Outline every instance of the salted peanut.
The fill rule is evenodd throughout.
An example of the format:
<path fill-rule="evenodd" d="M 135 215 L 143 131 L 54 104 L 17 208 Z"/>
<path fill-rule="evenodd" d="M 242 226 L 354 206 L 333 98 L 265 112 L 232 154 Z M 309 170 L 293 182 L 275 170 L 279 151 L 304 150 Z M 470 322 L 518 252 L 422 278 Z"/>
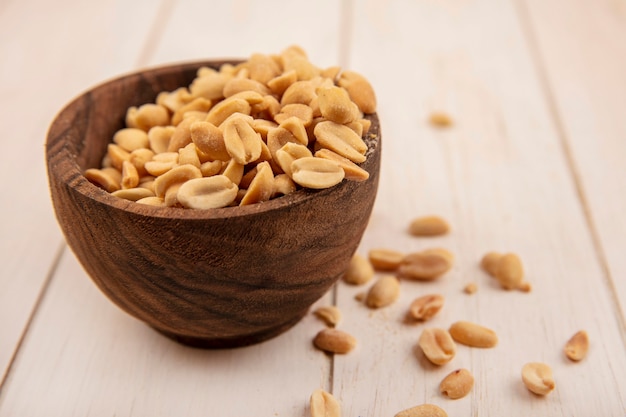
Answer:
<path fill-rule="evenodd" d="M 171 92 L 163 91 L 158 94 L 156 100 L 156 104 L 160 105 L 164 107 L 173 113 L 179 108 L 188 102 L 188 100 L 191 96 L 187 88 L 185 87 L 181 87 Z"/>
<path fill-rule="evenodd" d="M 205 162 L 200 165 L 200 170 L 203 176 L 204 177 L 208 177 L 219 174 L 221 171 L 223 166 L 223 162 L 219 160 L 209 161 Z"/>
<path fill-rule="evenodd" d="M 241 182 L 244 172 L 245 165 L 239 163 L 233 159 L 232 159 L 227 163 L 223 167 L 222 175 L 228 177 L 233 183 L 237 185 Z"/>
<path fill-rule="evenodd" d="M 182 148 L 193 142 L 192 141 L 191 132 L 191 126 L 199 120 L 192 118 L 188 118 L 181 121 L 176 127 L 169 142 L 168 147 L 168 152 L 178 152 Z"/>
<path fill-rule="evenodd" d="M 139 183 L 139 175 L 137 170 L 135 166 L 129 161 L 124 161 L 122 168 L 122 178 L 121 183 L 122 189 L 126 189 L 135 188 Z"/>
<path fill-rule="evenodd" d="M 368 80 L 363 76 L 353 71 L 345 71 L 341 73 L 337 85 L 346 89 L 351 99 L 359 108 L 364 113 L 374 113 L 376 110 L 377 102 L 374 90 Z"/>
<path fill-rule="evenodd" d="M 203 97 L 197 97 L 192 101 L 185 104 L 175 111 L 171 119 L 171 124 L 175 126 L 179 124 L 184 118 L 187 113 L 200 111 L 198 112 L 204 113 L 208 112 L 212 106 L 212 101 Z"/>
<path fill-rule="evenodd" d="M 304 51 L 300 51 L 294 52 L 290 50 L 287 50 L 280 54 L 283 71 L 295 70 L 297 74 L 298 80 L 309 80 L 319 75 L 321 70 L 310 62 Z"/>
<path fill-rule="evenodd" d="M 313 343 L 315 347 L 326 352 L 340 354 L 346 354 L 355 348 L 357 341 L 352 335 L 344 331 L 336 329 L 324 329 L 317 334 L 313 340 Z"/>
<path fill-rule="evenodd" d="M 117 169 L 110 167 L 112 168 L 105 168 L 99 169 L 93 168 L 87 169 L 84 173 L 85 178 L 92 183 L 110 193 L 117 191 L 121 188 L 121 173 Z"/>
<path fill-rule="evenodd" d="M 260 119 L 254 119 L 252 122 L 252 126 L 262 137 L 264 141 L 266 141 L 268 132 L 272 129 L 278 127 L 278 124 L 270 120 Z"/>
<path fill-rule="evenodd" d="M 224 141 L 228 154 L 237 162 L 244 165 L 259 159 L 262 151 L 262 140 L 260 134 L 257 133 L 246 119 L 240 117 L 232 118 L 225 122 L 223 127 Z"/>
<path fill-rule="evenodd" d="M 499 262 L 502 256 L 502 253 L 492 251 L 487 253 L 482 257 L 480 265 L 482 269 L 490 275 L 490 276 L 495 277 L 496 273 L 496 269 Z"/>
<path fill-rule="evenodd" d="M 392 271 L 398 269 L 405 257 L 404 253 L 398 251 L 387 249 L 374 249 L 369 251 L 368 257 L 370 262 L 375 270 L 384 271 Z"/>
<path fill-rule="evenodd" d="M 250 78 L 262 84 L 267 84 L 272 79 L 281 73 L 281 69 L 277 62 L 267 55 L 256 53 L 250 56 L 248 60 L 248 69 Z"/>
<path fill-rule="evenodd" d="M 163 196 L 164 204 L 167 207 L 181 206 L 178 199 L 178 192 L 183 183 L 182 182 L 173 184 L 165 190 L 165 195 Z"/>
<path fill-rule="evenodd" d="M 463 289 L 463 291 L 467 294 L 474 294 L 478 289 L 477 284 L 473 282 L 466 284 Z"/>
<path fill-rule="evenodd" d="M 179 155 L 178 152 L 166 152 L 162 153 L 154 154 L 153 160 L 146 162 L 144 166 L 147 172 L 151 175 L 157 177 L 162 175 L 170 170 L 175 167 L 178 163 L 178 159 Z"/>
<path fill-rule="evenodd" d="M 334 86 L 329 88 L 318 88 L 317 92 L 318 96 L 320 110 L 323 117 L 338 124 L 346 124 L 357 120 L 360 116 L 360 112 L 358 107 L 350 98 L 347 91 L 343 88 Z"/>
<path fill-rule="evenodd" d="M 144 188 L 150 190 L 154 196 L 154 179 L 156 178 L 150 175 L 146 175 L 142 177 L 141 176 L 138 188 Z"/>
<path fill-rule="evenodd" d="M 286 120 L 292 117 L 296 117 L 302 121 L 302 123 L 305 127 L 310 125 L 313 119 L 313 111 L 311 107 L 307 105 L 298 103 L 285 105 L 281 108 L 279 113 L 274 116 L 274 120 L 278 123 L 282 123 Z"/>
<path fill-rule="evenodd" d="M 556 385 L 553 377 L 551 368 L 547 364 L 536 362 L 532 362 L 524 365 L 522 369 L 522 380 L 527 389 L 537 395 L 546 395 L 554 389 Z"/>
<path fill-rule="evenodd" d="M 239 188 L 242 189 L 247 189 L 249 187 L 257 173 L 257 166 L 256 166 L 244 173 L 239 184 Z"/>
<path fill-rule="evenodd" d="M 358 254 L 354 254 L 351 259 L 348 268 L 343 276 L 344 283 L 345 282 L 352 285 L 362 285 L 370 281 L 374 275 L 374 270 L 368 259 Z"/>
<path fill-rule="evenodd" d="M 249 186 L 246 193 L 240 202 L 240 205 L 247 205 L 265 201 L 268 201 L 271 197 L 273 190 L 274 175 L 268 162 L 261 162 L 256 167 L 257 172 Z"/>
<path fill-rule="evenodd" d="M 273 120 L 276 115 L 281 112 L 281 105 L 277 98 L 271 95 L 267 95 L 263 97 L 263 102 L 257 105 L 255 109 L 256 113 L 256 118 L 264 118 L 269 120 Z"/>
<path fill-rule="evenodd" d="M 315 157 L 327 159 L 337 162 L 341 167 L 344 171 L 346 179 L 354 181 L 366 181 L 369 177 L 369 172 L 360 167 L 353 162 L 346 158 L 328 149 L 321 149 L 315 152 Z"/>
<path fill-rule="evenodd" d="M 173 126 L 155 126 L 148 131 L 149 146 L 156 154 L 160 153 L 167 152 L 171 138 L 173 135 L 176 128 Z"/>
<path fill-rule="evenodd" d="M 430 114 L 429 119 L 429 123 L 434 126 L 442 128 L 452 126 L 453 122 L 450 116 L 443 112 L 438 111 Z"/>
<path fill-rule="evenodd" d="M 357 121 L 353 121 L 349 123 L 344 124 L 351 129 L 360 137 L 364 136 L 363 135 L 363 125 Z"/>
<path fill-rule="evenodd" d="M 443 296 L 439 294 L 431 294 L 419 297 L 413 300 L 409 307 L 408 317 L 414 320 L 421 321 L 425 321 L 429 320 L 439 312 L 443 306 L 445 300 Z"/>
<path fill-rule="evenodd" d="M 313 189 L 319 189 L 328 188 L 340 183 L 344 178 L 345 175 L 343 169 L 336 162 L 320 158 L 312 157 L 297 158 L 291 165 L 292 175 L 292 180 L 301 186 Z"/>
<path fill-rule="evenodd" d="M 129 160 L 136 168 L 139 176 L 145 176 L 147 172 L 145 169 L 145 164 L 150 161 L 151 161 L 155 154 L 152 150 L 144 148 L 140 148 L 135 150 L 130 153 Z"/>
<path fill-rule="evenodd" d="M 267 85 L 273 93 L 281 97 L 286 90 L 286 89 L 297 81 L 297 74 L 295 70 L 288 70 L 277 76 L 267 82 Z"/>
<path fill-rule="evenodd" d="M 496 266 L 495 277 L 503 288 L 509 290 L 518 288 L 524 279 L 524 272 L 522 262 L 518 255 L 511 253 L 505 253 L 499 260 Z"/>
<path fill-rule="evenodd" d="M 115 168 L 120 171 L 122 170 L 122 166 L 124 161 L 130 161 L 130 153 L 122 148 L 118 145 L 110 143 L 107 147 L 107 156 L 109 159 L 111 166 Z"/>
<path fill-rule="evenodd" d="M 339 75 L 341 71 L 341 67 L 339 66 L 330 66 L 332 67 L 325 68 L 321 70 L 320 75 L 325 78 L 331 79 L 334 82 L 338 80 Z"/>
<path fill-rule="evenodd" d="M 587 332 L 582 330 L 574 334 L 568 341 L 565 345 L 564 350 L 565 355 L 572 361 L 579 361 L 583 359 L 586 355 L 588 351 L 589 347 L 589 340 Z"/>
<path fill-rule="evenodd" d="M 170 116 L 168 110 L 163 106 L 156 104 L 149 103 L 137 107 L 133 106 L 128 109 L 126 115 L 126 126 L 132 128 L 138 128 L 147 132 L 154 126 L 167 126 L 170 122 Z"/>
<path fill-rule="evenodd" d="M 280 127 L 276 127 L 278 128 L 270 129 L 267 135 L 267 146 L 273 159 L 277 159 L 276 154 L 282 147 L 288 143 L 300 144 L 299 140 L 289 131 Z"/>
<path fill-rule="evenodd" d="M 265 103 L 265 96 L 255 91 L 241 91 L 241 92 L 234 94 L 230 97 L 231 99 L 238 98 L 245 100 L 252 106 L 262 103 Z"/>
<path fill-rule="evenodd" d="M 531 292 L 532 290 L 532 285 L 530 282 L 526 281 L 522 281 L 519 285 L 517 289 L 523 292 Z"/>
<path fill-rule="evenodd" d="M 227 81 L 224 87 L 223 92 L 224 97 L 228 98 L 238 93 L 246 91 L 253 91 L 258 93 L 264 96 L 270 94 L 271 92 L 265 85 L 255 80 L 244 78 L 236 77 Z"/>
<path fill-rule="evenodd" d="M 210 158 L 216 160 L 227 161 L 231 158 L 228 152 L 224 141 L 223 132 L 212 123 L 204 121 L 197 121 L 190 125 L 191 140 L 199 150 Z"/>
<path fill-rule="evenodd" d="M 305 146 L 301 144 L 297 143 L 288 142 L 279 149 L 275 154 L 275 160 L 279 165 L 285 174 L 287 174 L 290 178 L 293 175 L 291 167 L 292 163 L 296 160 L 300 158 L 309 157 L 313 156 L 310 150 Z"/>
<path fill-rule="evenodd" d="M 201 166 L 200 160 L 196 149 L 196 145 L 194 143 L 190 143 L 179 150 L 179 156 L 178 160 L 180 165 L 189 164 L 200 168 Z"/>
<path fill-rule="evenodd" d="M 449 332 L 444 329 L 436 328 L 427 328 L 422 331 L 419 339 L 418 344 L 427 359 L 432 363 L 436 365 L 442 365 L 450 361 L 455 356 L 456 350 L 456 345 Z"/>
<path fill-rule="evenodd" d="M 474 383 L 474 376 L 466 369 L 457 369 L 446 376 L 441 382 L 439 388 L 440 392 L 445 396 L 451 399 L 457 399 L 465 397 L 472 390 Z"/>
<path fill-rule="evenodd" d="M 353 130 L 346 126 L 335 123 L 331 121 L 324 121 L 317 124 L 314 129 L 314 135 L 320 145 L 331 150 L 344 157 L 356 163 L 360 163 L 366 161 L 365 153 L 367 150 L 367 145 L 363 141 Z"/>
<path fill-rule="evenodd" d="M 341 417 L 341 411 L 339 402 L 335 399 L 333 395 L 321 389 L 317 389 L 312 394 L 310 398 L 310 411 L 311 417 Z"/>
<path fill-rule="evenodd" d="M 315 91 L 315 86 L 311 82 L 307 81 L 297 81 L 289 86 L 284 92 L 281 98 L 280 102 L 281 106 L 297 103 L 308 105 L 317 95 Z"/>
<path fill-rule="evenodd" d="M 300 118 L 294 116 L 286 119 L 280 122 L 279 127 L 284 129 L 288 131 L 295 137 L 297 141 L 303 145 L 308 145 L 309 140 L 307 132 L 303 122 Z"/>
<path fill-rule="evenodd" d="M 490 329 L 472 322 L 464 321 L 460 321 L 453 323 L 449 329 L 450 334 L 457 342 L 467 346 L 485 348 L 491 348 L 497 345 L 498 341 L 496 333 Z"/>
<path fill-rule="evenodd" d="M 223 91 L 226 84 L 232 77 L 222 73 L 213 70 L 213 72 L 207 71 L 203 71 L 202 75 L 195 78 L 189 86 L 189 91 L 193 97 L 201 97 L 213 101 L 218 101 L 223 98 Z"/>
<path fill-rule="evenodd" d="M 187 164 L 178 166 L 159 176 L 155 180 L 155 195 L 158 197 L 164 197 L 168 188 L 172 187 L 175 184 L 179 184 L 195 178 L 201 178 L 202 176 L 200 169 L 192 165 Z"/>
<path fill-rule="evenodd" d="M 231 115 L 235 113 L 241 113 L 247 115 L 249 115 L 251 111 L 251 106 L 246 100 L 239 98 L 228 98 L 214 105 L 209 112 L 207 116 L 206 121 L 216 126 L 218 126 Z"/>
<path fill-rule="evenodd" d="M 400 290 L 399 280 L 394 275 L 384 275 L 377 280 L 367 293 L 365 300 L 365 304 L 370 308 L 376 309 L 388 306 L 394 303 L 399 296 Z"/>
<path fill-rule="evenodd" d="M 128 189 L 123 189 L 115 191 L 111 193 L 114 196 L 125 199 L 131 201 L 137 201 L 149 197 L 153 197 L 154 193 L 150 189 L 146 188 L 130 188 Z"/>
<path fill-rule="evenodd" d="M 159 197 L 153 196 L 150 197 L 148 197 L 142 198 L 136 201 L 136 203 L 153 206 L 157 206 L 161 207 L 165 206 L 164 199 Z"/>
<path fill-rule="evenodd" d="M 183 183 L 178 190 L 178 200 L 183 207 L 195 209 L 206 209 L 226 207 L 234 201 L 237 195 L 238 187 L 231 182 L 229 178 L 223 175 L 213 175 L 215 176 L 191 179 Z"/>
<path fill-rule="evenodd" d="M 146 132 L 140 129 L 134 128 L 125 128 L 119 130 L 114 134 L 113 138 L 113 142 L 118 145 L 126 151 L 131 152 L 137 149 L 145 148 L 149 147 L 149 143 L 148 136 Z"/>
<path fill-rule="evenodd" d="M 286 174 L 279 174 L 274 177 L 273 189 L 272 194 L 272 198 L 283 195 L 282 196 L 290 194 L 296 191 L 297 187 L 291 178 Z"/>
<path fill-rule="evenodd" d="M 409 232 L 411 235 L 420 237 L 427 236 L 437 236 L 447 234 L 450 229 L 449 225 L 446 220 L 438 216 L 422 216 L 424 217 L 419 217 L 412 220 L 409 226 Z"/>
<path fill-rule="evenodd" d="M 371 127 L 371 120 L 369 119 L 361 118 L 356 121 L 356 122 L 362 125 L 362 134 L 364 134 L 368 133 Z"/>
<path fill-rule="evenodd" d="M 317 308 L 313 314 L 322 320 L 330 327 L 334 327 L 338 324 L 341 319 L 341 311 L 335 306 L 325 306 Z"/>
<path fill-rule="evenodd" d="M 436 248 L 412 253 L 405 256 L 401 264 L 398 269 L 398 275 L 403 278 L 407 279 L 423 281 L 430 281 L 438 278 L 450 270 L 453 264 L 454 257 L 450 252 L 442 248 Z"/>
<path fill-rule="evenodd" d="M 394 417 L 448 417 L 448 414 L 444 410 L 437 406 L 432 404 L 423 404 L 421 405 L 404 410 L 394 415 Z"/>

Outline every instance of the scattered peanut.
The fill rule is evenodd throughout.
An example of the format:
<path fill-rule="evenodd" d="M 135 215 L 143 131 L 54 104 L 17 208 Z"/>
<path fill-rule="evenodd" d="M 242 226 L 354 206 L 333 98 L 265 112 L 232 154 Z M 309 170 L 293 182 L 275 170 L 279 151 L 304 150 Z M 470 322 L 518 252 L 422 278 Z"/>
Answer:
<path fill-rule="evenodd" d="M 569 339 L 564 348 L 564 353 L 570 360 L 575 361 L 579 361 L 583 359 L 586 355 L 588 351 L 589 347 L 589 341 L 587 331 L 581 330 L 576 333 Z"/>
<path fill-rule="evenodd" d="M 323 306 L 325 307 L 320 307 L 315 310 L 314 313 L 317 317 L 324 321 L 329 327 L 334 327 L 338 324 L 341 319 L 341 311 L 335 306 Z"/>
<path fill-rule="evenodd" d="M 125 127 L 115 132 L 99 169 L 85 170 L 85 177 L 95 185 L 118 197 L 157 205 L 157 200 L 143 200 L 148 197 L 145 191 L 116 192 L 121 189 L 134 189 L 149 176 L 154 182 L 154 196 L 163 199 L 164 205 L 208 210 L 221 200 L 227 206 L 252 204 L 289 194 L 302 188 L 318 189 L 331 187 L 343 181 L 363 181 L 369 179 L 369 173 L 358 165 L 366 160 L 368 146 L 364 139 L 372 123 L 366 116 L 376 111 L 376 98 L 371 85 L 361 74 L 333 67 L 323 70 L 312 64 L 301 48 L 292 46 L 275 55 L 252 54 L 248 60 L 236 65 L 226 64 L 217 69 L 205 67 L 199 68 L 195 78 L 189 86 L 159 93 L 155 102 L 126 109 Z M 232 201 L 228 198 L 213 199 L 211 203 L 190 204 L 184 196 L 191 188 L 183 188 L 183 204 L 178 197 L 179 189 L 187 180 L 217 176 L 227 176 L 235 187 L 237 197 Z M 181 177 L 179 168 L 191 166 L 199 169 L 200 176 L 185 171 L 189 178 Z M 265 161 L 270 169 L 254 170 Z"/>
<path fill-rule="evenodd" d="M 370 281 L 374 275 L 374 270 L 369 260 L 358 254 L 354 254 L 350 261 L 350 263 L 347 270 L 343 276 L 343 279 L 346 283 L 354 285 L 362 285 Z"/>
<path fill-rule="evenodd" d="M 471 322 L 465 321 L 459 321 L 454 323 L 449 327 L 449 332 L 453 339 L 459 343 L 472 347 L 489 348 L 496 346 L 498 342 L 497 334 L 493 330 Z"/>
<path fill-rule="evenodd" d="M 397 300 L 400 290 L 399 281 L 394 275 L 384 275 L 378 279 L 376 283 L 369 289 L 365 299 L 365 304 L 371 308 L 380 308 L 388 306 Z"/>
<path fill-rule="evenodd" d="M 454 257 L 449 251 L 441 248 L 435 248 L 409 254 L 404 257 L 398 271 L 399 276 L 406 279 L 425 281 L 433 280 L 439 277 L 451 269 Z"/>
<path fill-rule="evenodd" d="M 474 294 L 478 289 L 478 287 L 476 283 L 472 282 L 467 284 L 466 284 L 463 289 L 464 292 L 468 294 Z"/>
<path fill-rule="evenodd" d="M 466 396 L 472 389 L 474 382 L 474 378 L 470 372 L 466 369 L 458 369 L 447 375 L 441 382 L 439 387 L 441 393 L 451 399 L 458 399 Z"/>
<path fill-rule="evenodd" d="M 550 367 L 544 363 L 534 362 L 525 364 L 522 369 L 522 380 L 526 387 L 532 392 L 538 395 L 546 395 L 554 389 L 556 385 L 552 375 L 552 371 Z"/>
<path fill-rule="evenodd" d="M 495 277 L 503 288 L 509 290 L 518 288 L 523 281 L 524 275 L 523 265 L 518 255 L 512 253 L 508 253 L 501 256 L 497 263 L 495 270 Z"/>
<path fill-rule="evenodd" d="M 369 260 L 372 265 L 374 269 L 382 271 L 392 271 L 397 269 L 401 265 L 403 260 L 404 260 L 405 254 L 397 251 L 386 249 L 373 249 L 368 253 Z"/>
<path fill-rule="evenodd" d="M 450 361 L 455 356 L 456 350 L 456 345 L 449 332 L 443 329 L 437 328 L 428 328 L 423 330 L 419 339 L 418 344 L 427 359 L 435 365 L 442 365 Z"/>
<path fill-rule="evenodd" d="M 408 316 L 413 319 L 419 321 L 426 321 L 430 319 L 440 311 L 444 303 L 444 296 L 437 294 L 430 294 L 432 295 L 427 295 L 417 298 L 410 304 Z"/>
<path fill-rule="evenodd" d="M 481 267 L 491 276 L 495 278 L 497 265 L 503 254 L 496 252 L 487 252 L 481 260 Z"/>
<path fill-rule="evenodd" d="M 448 414 L 444 410 L 437 406 L 432 404 L 423 404 L 421 405 L 404 410 L 394 415 L 394 417 L 448 417 Z"/>
<path fill-rule="evenodd" d="M 447 234 L 450 229 L 449 224 L 442 218 L 438 216 L 427 216 L 414 219 L 409 226 L 409 233 L 414 236 L 437 236 Z"/>
<path fill-rule="evenodd" d="M 311 417 L 341 417 L 341 411 L 339 402 L 335 399 L 333 395 L 321 389 L 319 389 L 314 391 L 310 398 L 310 409 Z"/>
<path fill-rule="evenodd" d="M 450 116 L 447 114 L 443 112 L 433 112 L 429 117 L 429 121 L 432 126 L 443 128 L 452 126 L 453 122 Z"/>
<path fill-rule="evenodd" d="M 335 329 L 324 329 L 317 334 L 313 340 L 314 346 L 321 350 L 331 353 L 342 354 L 348 353 L 355 348 L 357 341 L 353 336 L 341 330 Z"/>

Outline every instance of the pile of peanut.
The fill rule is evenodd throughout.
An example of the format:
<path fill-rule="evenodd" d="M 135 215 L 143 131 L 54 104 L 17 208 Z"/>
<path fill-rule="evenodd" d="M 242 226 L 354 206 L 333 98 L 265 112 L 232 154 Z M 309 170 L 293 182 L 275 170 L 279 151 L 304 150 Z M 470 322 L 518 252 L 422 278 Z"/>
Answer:
<path fill-rule="evenodd" d="M 454 255 L 445 249 L 434 248 L 407 254 L 391 249 L 372 249 L 366 258 L 355 253 L 343 278 L 344 282 L 350 285 L 363 285 L 372 281 L 378 272 L 379 276 L 365 293 L 358 294 L 356 298 L 370 308 L 377 309 L 392 305 L 400 296 L 400 280 L 435 281 L 453 267 Z M 457 343 L 474 348 L 494 348 L 498 343 L 497 333 L 489 328 L 473 322 L 457 321 L 447 329 L 432 327 L 424 328 L 416 344 L 427 360 L 438 367 L 448 363 L 456 356 Z M 523 265 L 519 255 L 512 253 L 487 252 L 479 262 L 480 267 L 489 275 L 497 280 L 503 290 L 531 291 L 531 285 L 525 280 Z M 341 313 L 336 306 L 324 306 L 313 312 L 328 325 L 313 338 L 314 347 L 332 354 L 345 354 L 356 348 L 357 340 L 347 332 L 336 328 L 341 318 Z M 556 386 L 550 366 L 539 362 L 528 362 L 521 369 L 521 379 L 527 389 L 537 395 L 548 395 Z M 451 399 L 463 398 L 470 393 L 474 385 L 474 377 L 468 369 L 460 368 L 451 372 L 440 381 L 439 390 L 442 396 Z M 426 322 L 435 316 L 444 306 L 444 295 L 434 293 L 421 296 L 412 301 L 408 307 L 406 317 L 407 322 Z M 448 233 L 450 228 L 445 220 L 437 216 L 419 217 L 410 223 L 408 231 L 413 236 L 436 236 Z M 311 398 L 311 417 L 329 416 L 341 417 L 340 404 L 330 393 L 318 389 Z M 573 361 L 580 361 L 586 356 L 589 346 L 588 334 L 582 329 L 567 341 L 563 350 L 566 357 Z M 398 412 L 395 417 L 448 416 L 444 410 L 434 404 L 424 404 Z M 477 289 L 476 283 L 469 283 L 463 290 L 468 294 L 473 294 Z"/>
<path fill-rule="evenodd" d="M 99 169 L 87 169 L 84 174 L 89 181 L 118 197 L 148 205 L 202 209 L 253 204 L 291 193 L 301 188 L 320 189 L 331 187 L 345 180 L 364 181 L 370 174 L 358 165 L 366 161 L 371 121 L 366 116 L 376 112 L 376 97 L 370 82 L 358 73 L 335 67 L 321 69 L 311 63 L 301 48 L 293 45 L 277 55 L 254 54 L 246 61 L 236 65 L 224 64 L 218 70 L 202 66 L 197 72 L 197 76 L 189 86 L 162 92 L 156 97 L 156 102 L 129 108 L 126 114 L 126 127 L 116 132 Z"/>

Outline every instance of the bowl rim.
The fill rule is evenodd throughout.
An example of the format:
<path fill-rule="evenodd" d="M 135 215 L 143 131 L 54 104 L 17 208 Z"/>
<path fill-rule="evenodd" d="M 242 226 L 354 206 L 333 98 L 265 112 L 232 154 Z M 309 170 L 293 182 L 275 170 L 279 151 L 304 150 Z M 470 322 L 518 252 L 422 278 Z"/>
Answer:
<path fill-rule="evenodd" d="M 235 64 L 245 61 L 241 58 L 217 58 L 213 59 L 194 60 L 147 67 L 121 74 L 98 83 L 78 94 L 57 113 L 50 124 L 46 137 L 46 160 L 48 167 L 49 182 L 54 175 L 67 187 L 100 204 L 106 205 L 113 209 L 129 212 L 138 216 L 183 220 L 213 220 L 248 216 L 264 213 L 278 209 L 285 209 L 305 203 L 312 199 L 325 196 L 343 188 L 359 186 L 359 182 L 345 179 L 337 185 L 323 189 L 315 189 L 301 188 L 292 193 L 261 202 L 243 206 L 232 206 L 205 210 L 173 207 L 164 207 L 141 204 L 115 196 L 87 180 L 76 159 L 77 155 L 73 155 L 65 141 L 52 153 L 52 143 L 62 139 L 52 137 L 66 113 L 77 107 L 85 96 L 94 94 L 99 90 L 107 89 L 130 78 L 185 69 L 199 68 L 203 66 L 218 67 L 223 64 Z M 381 137 L 378 113 L 364 114 L 364 118 L 371 120 L 374 133 L 368 133 L 368 141 L 367 159 L 359 165 L 371 175 L 366 181 L 370 181 L 375 167 L 374 159 L 380 159 L 380 154 Z M 70 162 L 64 167 L 69 168 L 61 172 L 51 163 L 53 159 Z"/>

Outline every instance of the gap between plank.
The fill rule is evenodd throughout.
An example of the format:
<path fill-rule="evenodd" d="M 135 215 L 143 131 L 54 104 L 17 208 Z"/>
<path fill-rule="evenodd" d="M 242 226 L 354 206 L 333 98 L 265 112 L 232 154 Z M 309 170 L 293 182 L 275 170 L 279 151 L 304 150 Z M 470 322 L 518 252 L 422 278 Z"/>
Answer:
<path fill-rule="evenodd" d="M 6 382 L 7 382 L 11 373 L 12 369 L 27 335 L 40 307 L 49 287 L 53 277 L 57 270 L 63 255 L 67 246 L 64 240 L 57 249 L 50 268 L 47 274 L 40 291 L 37 297 L 24 327 L 24 329 L 17 343 L 14 351 L 9 361 L 7 368 L 0 381 L 0 400 L 2 397 L 2 391 Z"/>
<path fill-rule="evenodd" d="M 175 7 L 177 0 L 163 0 L 159 6 L 159 8 L 152 24 L 148 32 L 144 46 L 140 50 L 138 58 L 135 64 L 136 68 L 146 67 L 151 60 L 164 32 L 163 28 L 165 27 L 172 13 L 172 11 Z"/>
<path fill-rule="evenodd" d="M 520 20 L 520 25 L 528 46 L 532 61 L 552 119 L 565 157 L 567 167 L 573 179 L 577 196 L 583 210 L 587 228 L 590 234 L 595 254 L 602 271 L 605 282 L 609 289 L 613 308 L 618 316 L 618 323 L 622 342 L 626 347 L 626 320 L 623 309 L 617 296 L 617 292 L 611 272 L 591 211 L 581 180 L 581 175 L 575 161 L 573 153 L 568 141 L 563 122 L 560 116 L 554 93 L 549 83 L 546 64 L 542 58 L 540 49 L 536 34 L 534 30 L 527 4 L 527 0 L 513 0 Z"/>

